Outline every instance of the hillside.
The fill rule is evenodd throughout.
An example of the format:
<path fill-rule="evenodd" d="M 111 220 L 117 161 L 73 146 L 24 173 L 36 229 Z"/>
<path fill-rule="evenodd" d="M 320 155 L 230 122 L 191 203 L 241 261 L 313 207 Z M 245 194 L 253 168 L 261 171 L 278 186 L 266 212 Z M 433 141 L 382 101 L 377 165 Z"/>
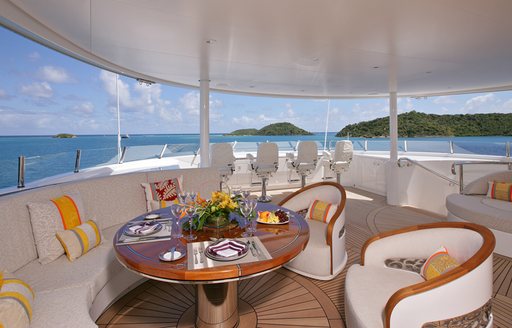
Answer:
<path fill-rule="evenodd" d="M 398 115 L 398 131 L 399 137 L 447 136 L 505 136 L 512 135 L 512 113 L 502 114 L 498 113 L 486 114 L 441 115 L 420 113 L 421 112 L 412 111 Z M 345 137 L 349 132 L 351 137 L 375 137 L 388 136 L 389 132 L 389 116 L 368 121 L 348 125 L 338 132 L 337 137 Z"/>
<path fill-rule="evenodd" d="M 290 123 L 283 122 L 281 123 L 276 123 L 268 125 L 264 127 L 259 130 L 255 129 L 242 129 L 234 131 L 226 135 L 256 135 L 261 136 L 284 135 L 311 135 L 313 134 L 296 126 Z"/>

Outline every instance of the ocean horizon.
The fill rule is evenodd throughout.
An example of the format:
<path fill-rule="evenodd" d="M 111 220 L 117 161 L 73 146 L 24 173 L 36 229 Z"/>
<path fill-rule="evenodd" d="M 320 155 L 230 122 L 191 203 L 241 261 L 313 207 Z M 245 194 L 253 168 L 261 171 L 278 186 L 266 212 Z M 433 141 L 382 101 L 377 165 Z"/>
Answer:
<path fill-rule="evenodd" d="M 115 162 L 117 151 L 117 134 L 93 134 L 89 135 L 79 135 L 75 138 L 55 138 L 51 135 L 30 135 L 0 136 L 0 188 L 15 186 L 17 182 L 18 156 L 25 156 L 26 166 L 26 181 L 30 182 L 43 178 L 73 171 L 77 149 L 81 149 L 81 168 L 85 168 Z M 408 151 L 421 151 L 449 153 L 451 140 L 457 153 L 505 156 L 507 142 L 512 143 L 512 136 L 486 136 L 448 137 L 429 137 L 399 138 L 399 150 L 404 151 L 406 139 Z M 181 133 L 179 134 L 130 134 L 129 138 L 122 139 L 121 145 L 128 147 L 129 160 L 148 158 L 153 158 L 160 153 L 164 144 L 173 145 L 185 145 L 179 149 L 183 154 L 192 153 L 199 147 L 199 134 L 193 133 Z M 222 133 L 210 133 L 210 143 L 229 142 L 246 143 L 253 143 L 269 141 L 288 144 L 301 140 L 311 140 L 319 142 L 322 148 L 325 136 L 324 132 L 314 132 L 313 135 L 301 136 L 229 136 Z M 363 150 L 366 139 L 370 151 L 384 151 L 389 150 L 389 138 L 356 138 L 350 137 L 356 150 Z M 336 132 L 327 132 L 327 148 L 334 146 L 335 141 L 347 139 L 335 137 Z"/>

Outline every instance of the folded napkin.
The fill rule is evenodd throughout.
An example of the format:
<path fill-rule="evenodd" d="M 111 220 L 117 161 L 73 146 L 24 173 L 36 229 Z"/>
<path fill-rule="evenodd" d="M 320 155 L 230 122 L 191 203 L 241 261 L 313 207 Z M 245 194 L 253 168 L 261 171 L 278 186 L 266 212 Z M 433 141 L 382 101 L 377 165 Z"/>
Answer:
<path fill-rule="evenodd" d="M 128 230 L 131 234 L 142 235 L 146 235 L 153 232 L 159 228 L 160 224 L 157 222 L 141 222 L 143 223 L 133 225 L 129 227 L 128 226 Z"/>
<path fill-rule="evenodd" d="M 242 243 L 235 240 L 224 240 L 213 246 L 209 246 L 209 251 L 213 254 L 218 256 L 227 257 L 244 254 L 247 250 L 247 245 Z"/>

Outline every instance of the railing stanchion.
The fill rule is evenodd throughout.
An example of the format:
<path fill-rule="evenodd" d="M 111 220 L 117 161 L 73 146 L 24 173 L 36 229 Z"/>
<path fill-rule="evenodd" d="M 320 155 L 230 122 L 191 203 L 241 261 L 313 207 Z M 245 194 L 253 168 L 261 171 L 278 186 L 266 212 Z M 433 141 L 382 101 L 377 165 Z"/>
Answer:
<path fill-rule="evenodd" d="M 511 153 L 511 149 L 510 142 L 507 142 L 506 145 L 506 157 L 510 159 Z"/>
<path fill-rule="evenodd" d="M 19 156 L 18 159 L 18 183 L 17 187 L 20 188 L 24 188 L 25 186 L 25 156 Z"/>
<path fill-rule="evenodd" d="M 463 179 L 463 165 L 459 165 L 459 192 L 461 195 L 464 188 Z"/>
<path fill-rule="evenodd" d="M 128 146 L 123 146 L 121 154 L 121 157 L 119 161 L 119 164 L 122 164 L 124 161 L 126 153 L 127 147 Z"/>
<path fill-rule="evenodd" d="M 81 150 L 79 149 L 77 149 L 76 152 L 75 164 L 74 173 L 78 173 L 80 169 L 81 152 Z"/>
<path fill-rule="evenodd" d="M 454 145 L 453 141 L 450 140 L 449 143 L 450 154 L 454 154 Z"/>
<path fill-rule="evenodd" d="M 367 151 L 368 149 L 368 141 L 366 138 L 364 141 L 364 151 Z"/>
<path fill-rule="evenodd" d="M 408 151 L 408 147 L 407 140 L 404 140 L 404 152 L 407 152 Z"/>
<path fill-rule="evenodd" d="M 169 145 L 165 144 L 164 145 L 159 155 L 159 159 L 162 159 L 166 150 L 168 146 Z"/>

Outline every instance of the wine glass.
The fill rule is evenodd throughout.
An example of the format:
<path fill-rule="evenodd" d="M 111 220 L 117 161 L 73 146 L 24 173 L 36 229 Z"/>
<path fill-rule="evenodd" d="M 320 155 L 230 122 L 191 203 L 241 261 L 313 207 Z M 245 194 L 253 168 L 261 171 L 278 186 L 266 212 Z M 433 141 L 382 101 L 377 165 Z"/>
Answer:
<path fill-rule="evenodd" d="M 188 219 L 189 227 L 189 234 L 185 236 L 185 239 L 188 241 L 192 241 L 197 239 L 197 237 L 194 233 L 193 235 L 193 219 L 196 213 L 196 208 L 197 207 L 188 205 L 189 206 L 185 206 L 185 211 L 187 215 Z"/>
<path fill-rule="evenodd" d="M 234 185 L 231 189 L 232 194 L 236 197 L 237 196 L 241 195 L 242 190 L 241 186 L 237 185 Z"/>
<path fill-rule="evenodd" d="M 188 193 L 184 192 L 180 192 L 177 196 L 179 201 L 182 205 L 186 205 L 188 196 L 189 196 Z"/>
<path fill-rule="evenodd" d="M 173 216 L 171 223 L 172 230 L 171 231 L 171 237 L 178 238 L 182 238 L 183 236 L 181 226 L 179 223 L 183 214 L 184 209 L 182 205 L 180 204 L 172 204 L 170 207 L 171 213 Z"/>
<path fill-rule="evenodd" d="M 243 189 L 245 190 L 242 190 L 241 194 L 244 200 L 247 200 L 251 193 L 252 192 L 248 189 Z"/>
<path fill-rule="evenodd" d="M 245 237 L 250 237 L 254 235 L 255 230 L 252 225 L 251 215 L 253 210 L 253 208 L 249 201 L 244 201 L 246 202 L 241 202 L 240 207 L 240 211 L 244 218 L 246 223 L 247 223 L 246 227 L 246 231 L 241 235 Z"/>
<path fill-rule="evenodd" d="M 189 192 L 188 195 L 191 201 L 191 202 L 195 204 L 198 194 L 197 192 L 193 191 L 191 192 Z"/>

